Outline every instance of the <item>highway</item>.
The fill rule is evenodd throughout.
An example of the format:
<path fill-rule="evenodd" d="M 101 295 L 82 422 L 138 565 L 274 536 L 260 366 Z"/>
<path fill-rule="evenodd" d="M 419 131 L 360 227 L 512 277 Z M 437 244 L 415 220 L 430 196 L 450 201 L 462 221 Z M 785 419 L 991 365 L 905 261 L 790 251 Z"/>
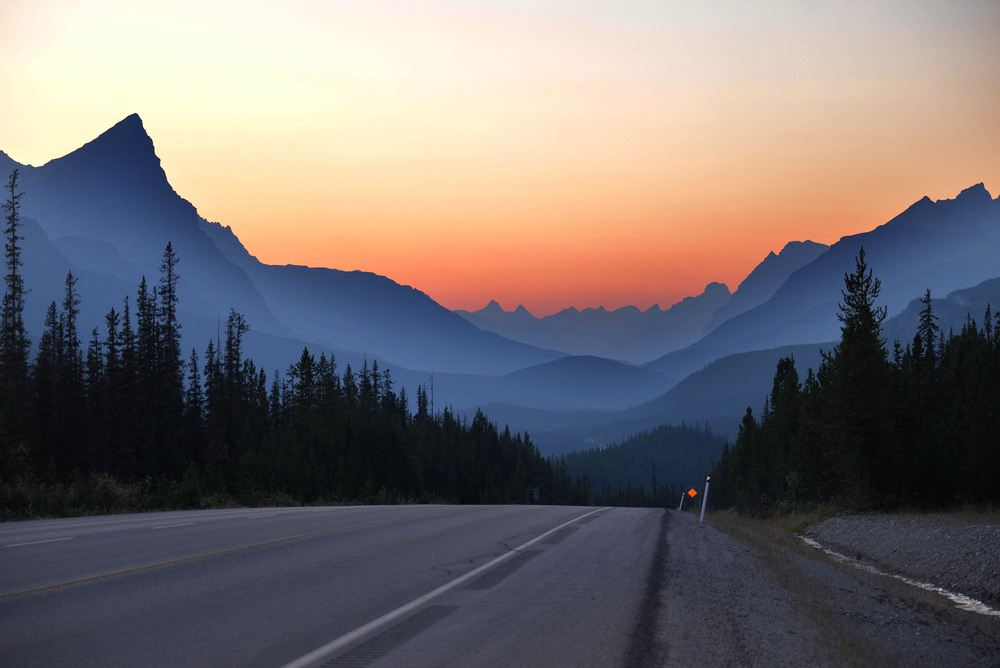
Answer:
<path fill-rule="evenodd" d="M 140 666 L 156 665 L 213 666 L 395 666 L 640 665 L 658 662 L 651 628 L 665 550 L 666 515 L 663 510 L 579 507 L 406 505 L 402 506 L 238 509 L 93 517 L 0 524 L 0 658 L 4 666 Z"/>

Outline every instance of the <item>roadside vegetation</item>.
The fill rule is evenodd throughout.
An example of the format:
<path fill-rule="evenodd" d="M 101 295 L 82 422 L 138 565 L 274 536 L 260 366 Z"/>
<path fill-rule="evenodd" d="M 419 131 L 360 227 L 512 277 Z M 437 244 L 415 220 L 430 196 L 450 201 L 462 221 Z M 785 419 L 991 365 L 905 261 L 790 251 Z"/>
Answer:
<path fill-rule="evenodd" d="M 167 243 L 157 285 L 142 279 L 135 296 L 108 310 L 103 331 L 78 332 L 80 298 L 72 272 L 66 276 L 63 303 L 49 305 L 40 341 L 32 345 L 22 317 L 29 294 L 21 274 L 20 197 L 15 170 L 6 186 L 4 239 L 6 267 L 0 337 L 0 519 L 240 505 L 429 502 L 484 503 L 538 502 L 587 503 L 582 481 L 571 481 L 563 468 L 555 471 L 527 436 L 500 429 L 480 412 L 469 422 L 446 409 L 439 413 L 429 410 L 427 391 L 416 388 L 416 411 L 411 413 L 405 388 L 396 389 L 389 371 L 366 361 L 360 369 L 338 369 L 335 358 L 305 350 L 283 373 L 270 377 L 242 354 L 243 340 L 250 327 L 241 314 L 231 311 L 217 340 L 209 340 L 202 353 L 182 354 L 177 290 L 180 260 Z"/>
<path fill-rule="evenodd" d="M 841 307 L 842 341 L 831 351 L 825 352 L 818 370 L 809 369 L 803 382 L 792 358 L 782 359 L 777 366 L 772 389 L 759 421 L 748 406 L 735 443 L 725 449 L 713 471 L 711 505 L 716 508 L 736 507 L 740 512 L 764 516 L 791 512 L 804 507 L 822 506 L 847 511 L 927 510 L 969 504 L 1000 504 L 1000 313 L 993 314 L 988 306 L 981 324 L 970 316 L 960 332 L 941 333 L 931 308 L 930 290 L 926 292 L 917 333 L 904 348 L 897 340 L 890 355 L 881 331 L 886 309 L 876 306 L 881 284 L 867 265 L 862 248 L 853 273 L 846 275 Z"/>

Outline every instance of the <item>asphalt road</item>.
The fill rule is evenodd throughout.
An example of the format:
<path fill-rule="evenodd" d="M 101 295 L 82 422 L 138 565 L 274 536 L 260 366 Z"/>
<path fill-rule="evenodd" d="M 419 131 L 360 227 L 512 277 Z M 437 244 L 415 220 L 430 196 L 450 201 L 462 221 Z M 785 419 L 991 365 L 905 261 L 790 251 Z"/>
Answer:
<path fill-rule="evenodd" d="M 665 547 L 666 520 L 663 510 L 525 506 L 390 506 L 219 510 L 144 514 L 0 524 L 0 662 L 5 666 L 235 665 L 248 666 L 324 665 L 489 666 L 546 665 L 604 666 L 656 664 L 655 630 L 643 625 L 654 617 Z"/>

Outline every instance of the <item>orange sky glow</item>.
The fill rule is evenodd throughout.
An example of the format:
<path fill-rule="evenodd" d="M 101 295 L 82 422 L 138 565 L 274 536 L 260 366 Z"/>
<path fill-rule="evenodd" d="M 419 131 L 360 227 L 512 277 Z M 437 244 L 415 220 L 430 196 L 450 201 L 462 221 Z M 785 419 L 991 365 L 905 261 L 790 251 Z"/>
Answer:
<path fill-rule="evenodd" d="M 978 181 L 1000 195 L 1000 2 L 722 2 L 515 0 L 325 2 L 42 0 L 0 5 L 0 148 L 20 162 L 40 165 L 85 143 L 132 112 L 140 113 L 173 187 L 207 218 L 230 226 L 261 261 L 372 271 L 421 290 L 448 308 L 478 309 L 493 299 L 543 315 L 568 307 L 668 306 L 717 280 L 734 288 L 763 257 L 792 240 L 833 241 L 880 225 L 921 197 L 949 198 Z"/>

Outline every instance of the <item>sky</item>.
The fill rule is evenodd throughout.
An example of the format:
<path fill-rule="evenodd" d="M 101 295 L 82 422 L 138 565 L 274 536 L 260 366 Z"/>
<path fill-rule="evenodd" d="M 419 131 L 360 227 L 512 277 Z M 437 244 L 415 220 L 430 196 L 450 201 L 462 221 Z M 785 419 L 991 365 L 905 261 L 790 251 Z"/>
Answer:
<path fill-rule="evenodd" d="M 494 298 L 509 311 L 521 303 L 538 317 L 569 307 L 668 306 L 718 280 L 733 289 L 769 253 L 796 239 L 829 243 L 884 223 L 924 195 L 943 200 L 978 182 L 1000 195 L 1000 3 L 995 0 L 868 2 L 821 1 L 523 0 L 406 1 L 7 0 L 0 5 L 0 147 L 18 162 L 39 165 L 76 149 L 133 112 L 140 114 L 172 186 L 207 219 L 231 226 L 250 252 L 265 262 L 366 270 L 418 288 L 448 308 L 478 309 Z"/>

